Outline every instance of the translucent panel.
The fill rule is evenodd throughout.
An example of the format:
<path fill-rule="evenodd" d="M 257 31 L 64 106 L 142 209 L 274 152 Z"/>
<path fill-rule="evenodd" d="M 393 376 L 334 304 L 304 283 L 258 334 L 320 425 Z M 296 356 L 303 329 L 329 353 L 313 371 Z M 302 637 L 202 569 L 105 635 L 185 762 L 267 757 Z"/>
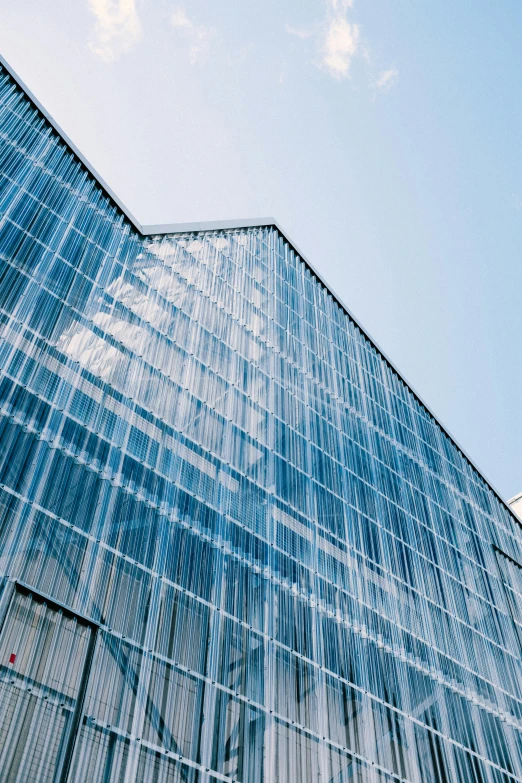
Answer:
<path fill-rule="evenodd" d="M 30 780 L 52 781 L 57 779 L 67 760 L 67 753 L 76 705 L 85 668 L 91 631 L 88 626 L 49 607 L 45 602 L 35 601 L 31 594 L 22 594 L 15 591 L 0 633 L 0 767 L 4 783 L 19 783 Z"/>

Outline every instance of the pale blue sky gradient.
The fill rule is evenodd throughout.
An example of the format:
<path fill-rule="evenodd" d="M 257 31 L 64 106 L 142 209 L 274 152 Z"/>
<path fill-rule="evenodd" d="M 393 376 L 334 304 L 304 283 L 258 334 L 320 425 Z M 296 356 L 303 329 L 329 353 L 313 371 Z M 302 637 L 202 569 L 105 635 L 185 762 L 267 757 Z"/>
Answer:
<path fill-rule="evenodd" d="M 505 498 L 522 490 L 522 363 L 519 359 L 522 330 L 522 89 L 522 3 L 483 0 L 433 3 L 398 0 L 316 0 L 255 2 L 142 0 L 0 0 L 0 51 L 135 216 L 143 223 L 198 221 L 274 215 Z"/>

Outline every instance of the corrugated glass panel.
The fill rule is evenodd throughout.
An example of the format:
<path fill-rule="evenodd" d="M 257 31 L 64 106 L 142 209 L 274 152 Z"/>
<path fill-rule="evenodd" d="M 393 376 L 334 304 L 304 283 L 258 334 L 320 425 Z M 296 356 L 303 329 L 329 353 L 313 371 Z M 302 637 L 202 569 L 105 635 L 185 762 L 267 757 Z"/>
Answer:
<path fill-rule="evenodd" d="M 15 592 L 17 605 L 7 601 L 0 633 L 1 779 L 52 781 L 69 726 L 73 727 L 68 781 L 323 783 L 410 781 L 414 783 L 506 783 L 522 779 L 522 678 L 517 606 L 522 607 L 522 539 L 518 522 L 274 226 L 140 236 L 6 71 L 0 71 L 0 569 L 7 597 L 16 579 L 66 607 L 64 611 Z M 90 627 L 73 618 L 75 613 L 98 624 L 90 666 L 84 665 Z M 86 688 L 76 726 L 68 719 L 84 671 Z M 44 625 L 46 641 L 29 660 L 21 651 Z M 74 638 L 76 653 L 52 675 Z"/>

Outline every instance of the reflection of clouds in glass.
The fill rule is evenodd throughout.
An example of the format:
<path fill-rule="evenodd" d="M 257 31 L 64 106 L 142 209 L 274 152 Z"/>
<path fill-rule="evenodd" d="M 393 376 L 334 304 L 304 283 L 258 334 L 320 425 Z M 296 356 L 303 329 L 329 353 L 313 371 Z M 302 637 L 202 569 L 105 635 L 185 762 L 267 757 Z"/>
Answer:
<path fill-rule="evenodd" d="M 108 286 L 107 291 L 114 299 L 120 302 L 133 313 L 156 328 L 161 331 L 166 331 L 171 319 L 171 314 L 166 311 L 151 295 L 138 290 L 136 287 L 124 281 L 123 278 L 118 278 Z"/>
<path fill-rule="evenodd" d="M 218 237 L 214 238 L 210 238 L 209 240 L 216 248 L 222 252 L 230 247 L 228 240 L 223 237 Z"/>
<path fill-rule="evenodd" d="M 113 337 L 120 342 L 126 347 L 135 352 L 139 353 L 143 345 L 147 338 L 148 333 L 146 329 L 135 324 L 131 324 L 126 320 L 115 318 L 111 315 L 107 313 L 99 312 L 92 318 L 94 325 Z"/>
<path fill-rule="evenodd" d="M 96 329 L 76 323 L 62 336 L 59 347 L 66 355 L 103 379 L 115 383 L 126 377 L 129 359 L 122 347 L 145 360 L 147 364 L 170 378 L 172 370 L 163 353 L 156 350 L 158 333 L 170 336 L 179 350 L 205 358 L 209 349 L 208 339 L 202 331 L 196 343 L 188 345 L 184 339 L 185 327 L 183 319 L 192 319 L 212 330 L 225 315 L 231 316 L 234 324 L 238 321 L 246 327 L 241 339 L 241 354 L 251 361 L 259 361 L 263 355 L 267 324 L 266 318 L 258 311 L 263 306 L 264 294 L 246 277 L 244 299 L 236 294 L 231 296 L 231 276 L 235 279 L 237 268 L 222 257 L 230 252 L 231 240 L 219 235 L 202 239 L 194 236 L 167 240 L 156 238 L 146 244 L 144 251 L 137 254 L 127 271 L 112 280 L 107 286 L 105 298 L 92 297 L 88 309 L 92 325 L 107 335 L 106 339 L 96 334 Z M 237 347 L 238 327 L 229 322 L 226 340 L 233 349 Z M 194 313 L 195 291 L 206 295 L 205 312 Z M 125 384 L 134 386 L 137 379 L 126 378 Z M 126 387 L 125 392 L 134 395 L 137 391 Z M 110 337 L 118 344 L 113 347 Z M 180 321 L 179 310 L 184 313 Z"/>
<path fill-rule="evenodd" d="M 198 240 L 194 240 L 187 246 L 187 250 L 194 255 L 198 254 L 202 252 L 205 246 L 204 243 Z"/>
<path fill-rule="evenodd" d="M 117 365 L 122 356 L 121 352 L 115 347 L 110 345 L 102 338 L 94 334 L 91 330 L 77 323 L 59 339 L 58 348 L 73 361 L 77 362 L 83 367 L 104 380 L 108 381 L 113 375 Z"/>

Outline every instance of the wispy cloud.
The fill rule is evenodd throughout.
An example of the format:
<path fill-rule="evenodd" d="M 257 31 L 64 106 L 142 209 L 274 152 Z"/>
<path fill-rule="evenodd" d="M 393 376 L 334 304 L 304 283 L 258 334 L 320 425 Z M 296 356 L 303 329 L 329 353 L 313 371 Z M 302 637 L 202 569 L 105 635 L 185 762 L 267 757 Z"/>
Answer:
<path fill-rule="evenodd" d="M 328 3 L 334 12 L 341 12 L 353 7 L 353 0 L 328 0 Z"/>
<path fill-rule="evenodd" d="M 311 37 L 313 33 L 312 30 L 308 30 L 294 27 L 287 25 L 286 28 L 286 32 L 294 36 L 302 39 L 306 39 Z"/>
<path fill-rule="evenodd" d="M 374 85 L 380 90 L 389 90 L 396 81 L 398 77 L 398 70 L 395 68 L 390 68 L 390 69 L 383 71 L 379 76 Z"/>
<path fill-rule="evenodd" d="M 376 74 L 369 42 L 362 37 L 360 27 L 353 17 L 354 0 L 322 0 L 323 19 L 310 27 L 304 28 L 286 25 L 286 33 L 301 39 L 312 38 L 317 48 L 314 64 L 336 79 L 341 80 L 350 76 L 354 61 L 364 62 L 369 85 L 374 91 L 374 99 L 376 91 L 387 92 L 398 79 L 398 70 L 393 67 Z"/>
<path fill-rule="evenodd" d="M 321 64 L 331 75 L 337 78 L 343 78 L 348 76 L 352 61 L 357 52 L 360 35 L 359 26 L 348 21 L 346 17 L 346 9 L 344 6 L 340 11 L 336 11 L 328 23 L 324 40 Z M 335 10 L 340 4 L 340 0 L 333 3 Z"/>
<path fill-rule="evenodd" d="M 89 0 L 90 7 L 96 19 L 96 39 L 90 43 L 91 50 L 102 59 L 108 62 L 114 60 L 122 53 L 128 50 L 141 39 L 142 33 L 141 23 L 138 14 L 135 0 Z"/>
<path fill-rule="evenodd" d="M 348 77 L 353 58 L 358 52 L 360 37 L 359 25 L 348 20 L 348 13 L 353 5 L 353 0 L 323 0 L 323 6 L 326 6 L 326 15 L 322 22 L 314 25 L 310 28 L 303 28 L 287 25 L 286 30 L 289 34 L 302 39 L 314 38 L 318 48 L 318 56 L 315 60 L 315 65 L 325 70 L 332 76 L 338 79 Z"/>
<path fill-rule="evenodd" d="M 183 34 L 186 38 L 189 44 L 189 57 L 191 62 L 195 63 L 203 58 L 208 51 L 211 40 L 215 33 L 214 29 L 203 25 L 196 25 L 188 16 L 185 10 L 182 6 L 177 6 L 173 11 L 171 17 L 171 22 L 172 26 Z"/>

